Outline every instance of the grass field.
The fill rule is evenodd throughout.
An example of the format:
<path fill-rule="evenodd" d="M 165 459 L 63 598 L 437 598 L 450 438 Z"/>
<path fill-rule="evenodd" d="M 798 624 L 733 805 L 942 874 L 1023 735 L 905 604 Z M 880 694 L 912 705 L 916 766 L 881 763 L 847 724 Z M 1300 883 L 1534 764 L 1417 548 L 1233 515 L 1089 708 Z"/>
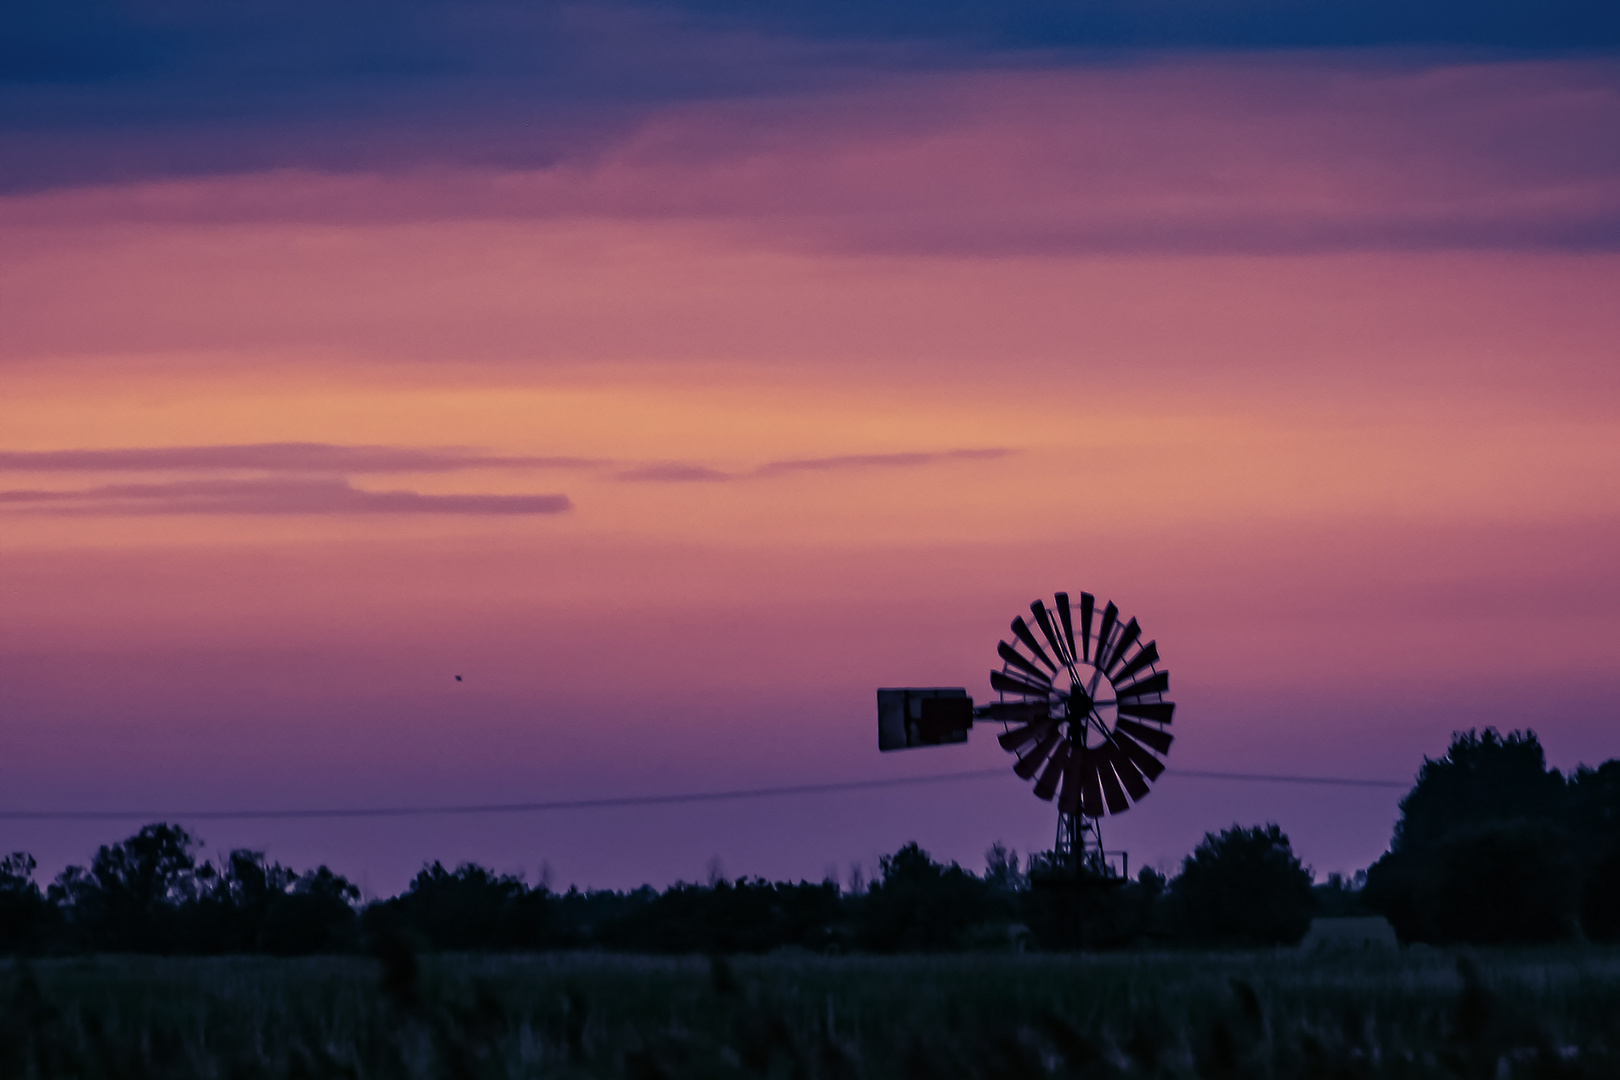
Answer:
<path fill-rule="evenodd" d="M 0 964 L 0 1076 L 185 1077 L 932 1077 L 1162 1076 L 1167 1077 L 1620 1077 L 1620 951 L 1572 947 L 1557 950 L 1460 952 L 1417 950 L 1308 956 L 1292 952 L 826 958 L 806 955 L 719 960 L 583 954 L 306 959 L 103 957 Z"/>

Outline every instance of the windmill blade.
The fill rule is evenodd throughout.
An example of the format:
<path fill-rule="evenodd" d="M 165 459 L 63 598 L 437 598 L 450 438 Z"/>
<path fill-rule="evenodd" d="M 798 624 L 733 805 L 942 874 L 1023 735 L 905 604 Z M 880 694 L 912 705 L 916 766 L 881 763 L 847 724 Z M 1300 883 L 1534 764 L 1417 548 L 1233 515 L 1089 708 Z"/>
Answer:
<path fill-rule="evenodd" d="M 1100 777 L 1102 764 L 1095 749 L 1084 749 L 1079 752 L 1081 792 L 1080 803 L 1082 813 L 1088 817 L 1099 818 L 1105 814 L 1105 802 Z"/>
<path fill-rule="evenodd" d="M 1044 701 L 1035 702 L 998 702 L 976 707 L 975 716 L 993 720 L 1030 722 L 1042 720 L 1050 715 L 1051 703 Z"/>
<path fill-rule="evenodd" d="M 1032 723 L 1001 734 L 996 738 L 1003 749 L 1009 752 L 1016 752 L 1024 746 L 1045 734 L 1055 721 Z"/>
<path fill-rule="evenodd" d="M 1041 739 L 1034 749 L 1020 759 L 1014 766 L 1014 771 L 1021 779 L 1028 780 L 1032 778 L 1036 771 L 1052 751 L 1061 736 L 1060 730 L 1054 725 Z"/>
<path fill-rule="evenodd" d="M 1061 623 L 1068 656 L 1071 663 L 1077 655 L 1075 648 L 1075 641 L 1073 631 L 1069 598 L 1067 592 L 1057 592 L 1054 597 Z"/>
<path fill-rule="evenodd" d="M 1023 680 L 999 671 L 991 671 L 990 683 L 993 688 L 999 691 L 1019 694 L 1032 697 L 1048 697 L 1052 692 L 1052 687 L 1048 685 L 1044 686 Z"/>
<path fill-rule="evenodd" d="M 1010 645 L 1004 642 L 998 642 L 998 654 L 1009 664 L 1025 672 L 1043 684 L 1051 684 L 1051 678 L 1032 661 L 1026 658 Z"/>
<path fill-rule="evenodd" d="M 1122 715 L 1135 717 L 1163 724 L 1171 723 L 1175 703 L 1161 702 L 1120 701 L 1117 706 L 1117 710 Z"/>
<path fill-rule="evenodd" d="M 1129 698 L 1138 698 L 1153 694 L 1162 694 L 1168 690 L 1169 682 L 1169 676 L 1167 671 L 1161 671 L 1130 685 L 1116 690 L 1116 699 L 1122 701 Z"/>
<path fill-rule="evenodd" d="M 1137 622 L 1133 617 L 1124 627 L 1117 641 L 1111 650 L 1107 662 L 1101 666 L 1106 670 L 1113 668 L 1129 649 L 1133 646 L 1140 636 L 1140 628 Z"/>
<path fill-rule="evenodd" d="M 1080 806 L 1082 787 L 1081 771 L 1083 766 L 1084 750 L 1070 742 L 1070 751 L 1064 768 L 1061 792 L 1058 797 L 1058 805 L 1061 813 L 1074 814 Z"/>
<path fill-rule="evenodd" d="M 1123 732 L 1140 742 L 1145 744 L 1161 755 L 1167 755 L 1174 737 L 1167 732 L 1144 725 L 1123 717 L 1117 720 L 1116 733 Z"/>
<path fill-rule="evenodd" d="M 1109 639 L 1115 626 L 1119 609 L 1110 601 L 1104 609 L 1100 620 L 1096 647 L 1094 653 L 1094 666 L 1101 668 L 1104 660 L 1107 656 L 1110 643 Z"/>
<path fill-rule="evenodd" d="M 1122 681 L 1130 678 L 1143 669 L 1157 662 L 1159 658 L 1155 641 L 1150 641 L 1129 661 L 1113 676 L 1117 680 Z"/>
<path fill-rule="evenodd" d="M 1037 600 L 1031 603 L 1030 608 L 1032 613 L 1053 651 L 1062 662 L 1069 663 L 1061 641 L 1052 624 L 1049 613 L 1042 601 Z"/>
<path fill-rule="evenodd" d="M 1133 802 L 1139 801 L 1147 795 L 1150 789 L 1149 784 L 1137 767 L 1119 747 L 1115 747 L 1109 759 L 1123 786 Z"/>
<path fill-rule="evenodd" d="M 1070 753 L 1070 741 L 1064 738 L 1057 746 L 1034 788 L 1035 795 L 1044 801 L 1050 801 L 1055 795 Z"/>
<path fill-rule="evenodd" d="M 1011 629 L 1021 642 L 1055 674 L 1059 667 L 1046 653 L 1037 641 L 1022 617 L 1016 617 L 1011 624 Z"/>
<path fill-rule="evenodd" d="M 1116 730 L 1112 737 L 1119 752 L 1127 759 L 1150 781 L 1156 780 L 1164 771 L 1165 766 L 1146 749 L 1125 732 Z"/>
<path fill-rule="evenodd" d="M 1127 810 L 1130 804 L 1114 771 L 1114 754 L 1111 747 L 1106 744 L 1091 751 L 1099 764 L 1098 775 L 1101 782 L 1103 796 L 1109 813 L 1117 814 Z"/>
<path fill-rule="evenodd" d="M 1091 656 L 1090 639 L 1094 607 L 1094 598 L 1091 594 L 1083 592 L 1081 596 L 1081 631 L 1082 659 L 1089 663 Z"/>

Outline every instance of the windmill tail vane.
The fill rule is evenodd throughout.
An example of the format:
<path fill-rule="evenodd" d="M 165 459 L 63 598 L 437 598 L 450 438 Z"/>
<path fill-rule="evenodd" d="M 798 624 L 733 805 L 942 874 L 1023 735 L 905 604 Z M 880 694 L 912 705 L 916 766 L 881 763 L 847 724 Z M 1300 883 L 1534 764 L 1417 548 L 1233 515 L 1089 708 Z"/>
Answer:
<path fill-rule="evenodd" d="M 1039 598 L 1009 624 L 1013 641 L 1000 640 L 989 682 L 997 700 L 976 704 L 965 688 L 939 687 L 882 688 L 877 691 L 879 748 L 884 751 L 966 742 L 976 720 L 1000 723 L 999 745 L 1014 756 L 1012 772 L 1046 802 L 1055 800 L 1060 813 L 1056 856 L 1061 860 L 1102 862 L 1099 819 L 1121 813 L 1146 796 L 1163 771 L 1173 737 L 1169 730 L 1175 707 L 1166 697 L 1170 683 L 1155 641 L 1144 642 L 1137 619 L 1122 620 L 1117 606 L 1110 601 L 1099 607 L 1093 594 L 1081 592 L 1077 607 L 1060 591 L 1049 605 Z"/>

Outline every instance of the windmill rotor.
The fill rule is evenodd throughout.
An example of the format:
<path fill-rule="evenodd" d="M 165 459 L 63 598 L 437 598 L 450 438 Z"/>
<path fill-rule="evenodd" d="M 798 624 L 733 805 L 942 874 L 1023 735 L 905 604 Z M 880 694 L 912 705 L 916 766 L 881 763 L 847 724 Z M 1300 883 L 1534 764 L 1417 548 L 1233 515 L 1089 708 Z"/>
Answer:
<path fill-rule="evenodd" d="M 1134 617 L 1122 623 L 1117 605 L 1107 601 L 1093 627 L 1096 600 L 1090 593 L 1081 593 L 1077 620 L 1068 593 L 1058 592 L 1051 608 L 1041 599 L 1031 602 L 1029 622 L 1021 615 L 1011 622 L 1013 641 L 997 643 L 1001 667 L 991 672 L 990 682 L 1000 701 L 975 712 L 1005 724 L 1001 745 L 1016 756 L 1014 771 L 1023 780 L 1035 778 L 1034 793 L 1047 802 L 1057 796 L 1060 811 L 1095 818 L 1120 813 L 1145 797 L 1163 771 L 1173 736 L 1168 729 L 1175 707 L 1167 698 L 1170 674 L 1162 667 L 1155 641 L 1141 642 L 1141 630 Z M 1031 631 L 1030 621 L 1040 630 L 1039 640 Z"/>

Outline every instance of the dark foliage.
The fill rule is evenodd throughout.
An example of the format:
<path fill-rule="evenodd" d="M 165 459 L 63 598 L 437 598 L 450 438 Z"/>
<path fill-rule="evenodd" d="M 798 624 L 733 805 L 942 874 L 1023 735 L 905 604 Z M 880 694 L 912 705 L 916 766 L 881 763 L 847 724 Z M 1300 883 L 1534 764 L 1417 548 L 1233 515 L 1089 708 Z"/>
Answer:
<path fill-rule="evenodd" d="M 1413 914 L 1427 941 L 1468 943 L 1549 942 L 1570 935 L 1576 921 L 1576 868 L 1562 831 L 1546 822 L 1518 821 L 1489 823 L 1453 831 L 1435 848 L 1429 871 L 1420 878 L 1413 899 Z"/>
<path fill-rule="evenodd" d="M 63 914 L 70 940 L 94 950 L 114 952 L 174 952 L 180 944 L 179 908 L 196 897 L 198 882 L 193 851 L 198 841 L 178 825 L 152 824 L 119 844 L 100 847 L 88 870 L 70 866 L 49 889 L 51 901 Z"/>
<path fill-rule="evenodd" d="M 1472 828 L 1492 821 L 1549 820 L 1558 816 L 1563 805 L 1564 783 L 1558 771 L 1546 768 L 1544 752 L 1534 732 L 1512 732 L 1505 737 L 1489 727 L 1481 735 L 1472 730 L 1456 734 L 1446 754 L 1438 760 L 1426 758 L 1412 790 L 1400 803 L 1401 815 L 1395 828 L 1391 851 L 1429 852 L 1457 829 Z"/>
<path fill-rule="evenodd" d="M 18 851 L 0 860 L 0 954 L 30 952 L 47 936 L 56 916 L 56 909 L 48 903 L 32 876 L 37 863 L 32 856 Z"/>
<path fill-rule="evenodd" d="M 1365 903 L 1389 918 L 1401 940 L 1435 942 L 1540 942 L 1571 934 L 1579 921 L 1593 937 L 1611 935 L 1617 888 L 1608 860 L 1620 847 L 1620 761 L 1578 771 L 1568 780 L 1549 767 L 1534 732 L 1511 732 L 1505 737 L 1490 729 L 1456 734 L 1442 759 L 1426 759 L 1412 791 L 1403 800 L 1390 851 L 1368 870 Z"/>
<path fill-rule="evenodd" d="M 119 844 L 101 847 L 89 868 L 69 867 L 53 882 L 24 942 L 1 941 L 10 950 L 220 954 L 225 952 L 294 955 L 345 950 L 354 946 L 359 890 L 324 866 L 302 875 L 278 864 L 266 862 L 262 852 L 234 850 L 218 866 L 195 859 L 198 839 L 179 826 L 154 823 Z M 7 886 L 0 880 L 0 909 Z M 24 855 L 7 861 L 21 866 Z"/>
<path fill-rule="evenodd" d="M 1548 767 L 1534 733 L 1457 734 L 1444 757 L 1426 761 L 1406 799 L 1390 851 L 1365 873 L 1316 886 L 1276 824 L 1207 835 L 1172 882 L 1148 868 L 1134 880 L 1065 870 L 1037 855 L 1022 869 L 1017 854 L 998 844 L 988 852 L 983 876 L 934 860 L 914 842 L 881 860 L 879 879 L 868 888 L 858 874 L 847 893 L 831 882 L 774 883 L 758 878 L 626 891 L 532 888 L 520 879 L 471 864 L 425 866 L 401 895 L 361 907 L 357 888 L 324 866 L 303 874 L 244 849 L 212 862 L 197 859 L 198 839 L 176 824 L 152 824 L 118 844 L 101 847 L 88 867 L 70 866 L 42 893 L 26 852 L 0 859 L 0 954 L 103 952 L 293 955 L 368 950 L 383 958 L 417 951 L 587 949 L 719 956 L 790 948 L 887 953 L 1019 948 L 1026 939 L 1050 949 L 1115 947 L 1149 939 L 1268 945 L 1298 941 L 1316 915 L 1385 914 L 1403 940 L 1446 942 L 1545 942 L 1582 930 L 1594 940 L 1620 940 L 1620 761 L 1578 770 L 1567 779 Z"/>
<path fill-rule="evenodd" d="M 1581 925 L 1587 936 L 1597 941 L 1612 942 L 1620 941 L 1620 846 L 1594 861 L 1586 868 L 1578 909 Z"/>
<path fill-rule="evenodd" d="M 372 905 L 365 914 L 367 926 L 405 928 L 430 948 L 443 950 L 537 948 L 547 943 L 548 890 L 529 890 L 518 877 L 500 875 L 468 862 L 449 872 L 436 861 L 419 872 L 401 896 Z"/>
<path fill-rule="evenodd" d="M 1313 886 L 1314 910 L 1317 917 L 1351 917 L 1367 915 L 1371 913 L 1365 903 L 1364 892 L 1366 877 L 1366 871 L 1359 871 L 1348 878 L 1340 873 L 1330 873 L 1326 882 Z"/>
<path fill-rule="evenodd" d="M 1171 887 L 1179 916 L 1193 937 L 1205 941 L 1231 941 L 1255 944 L 1281 944 L 1298 942 L 1309 929 L 1313 910 L 1312 877 L 1292 851 L 1289 840 L 1276 824 L 1245 829 L 1235 825 L 1219 834 L 1208 834 L 1184 863 L 1182 872 Z"/>
<path fill-rule="evenodd" d="M 1001 912 L 984 881 L 953 863 L 947 866 L 937 863 L 915 843 L 909 843 L 893 855 L 881 858 L 881 878 L 859 902 L 860 943 L 874 952 L 937 951 L 960 946 L 972 928 Z"/>
<path fill-rule="evenodd" d="M 631 917 L 617 919 L 605 930 L 606 943 L 633 951 L 658 953 L 733 952 L 758 953 L 787 945 L 821 949 L 835 942 L 834 929 L 844 916 L 839 891 L 834 883 L 772 883 L 762 879 L 740 880 L 733 883 L 722 880 L 709 887 L 677 884 L 637 909 Z"/>
<path fill-rule="evenodd" d="M 1023 902 L 1024 917 L 1036 941 L 1047 949 L 1108 948 L 1130 944 L 1146 937 L 1165 937 L 1173 934 L 1164 917 L 1165 878 L 1151 868 L 1143 868 L 1135 880 L 1104 874 L 1064 870 L 1037 856 L 1029 873 L 1030 887 Z"/>

